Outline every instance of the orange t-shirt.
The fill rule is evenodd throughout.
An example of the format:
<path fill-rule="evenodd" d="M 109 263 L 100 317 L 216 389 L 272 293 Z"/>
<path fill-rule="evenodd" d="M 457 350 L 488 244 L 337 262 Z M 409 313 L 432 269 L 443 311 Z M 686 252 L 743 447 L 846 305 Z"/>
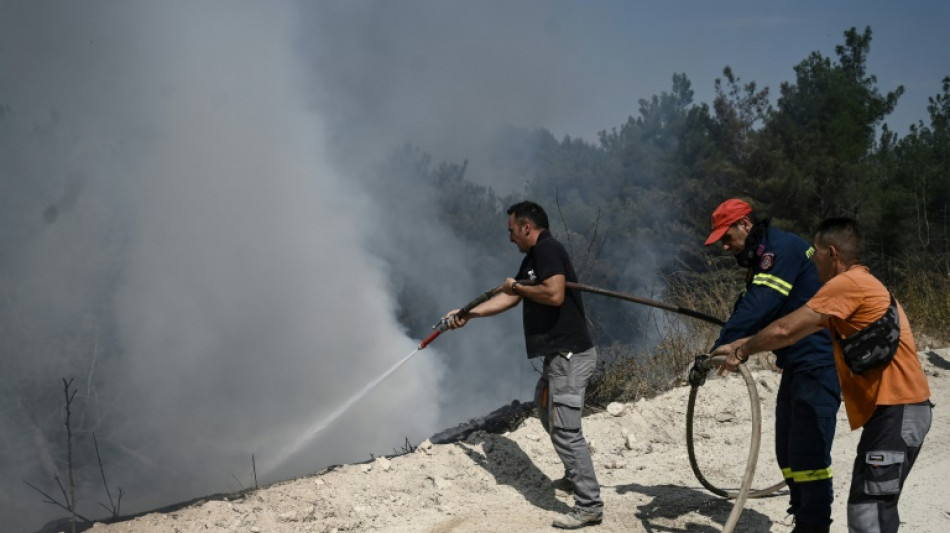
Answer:
<path fill-rule="evenodd" d="M 874 413 L 877 405 L 894 405 L 918 403 L 929 399 L 930 395 L 928 383 L 917 355 L 912 332 L 903 310 L 898 302 L 900 333 L 898 350 L 893 360 L 887 365 L 869 370 L 862 374 L 853 374 L 844 361 L 842 350 L 838 341 L 834 343 L 835 360 L 843 397 L 851 428 L 856 429 L 862 427 Z M 826 282 L 806 304 L 811 310 L 830 317 L 825 326 L 829 328 L 834 338 L 847 338 L 883 316 L 890 304 L 889 292 L 883 284 L 868 271 L 867 267 L 857 265 Z"/>

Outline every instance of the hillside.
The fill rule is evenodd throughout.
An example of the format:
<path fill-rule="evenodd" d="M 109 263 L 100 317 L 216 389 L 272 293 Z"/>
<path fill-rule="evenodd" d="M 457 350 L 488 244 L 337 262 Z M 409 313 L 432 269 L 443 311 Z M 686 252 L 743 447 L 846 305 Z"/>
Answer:
<path fill-rule="evenodd" d="M 526 419 L 516 430 L 502 434 L 474 433 L 460 443 L 421 446 L 414 453 L 357 464 L 340 466 L 323 473 L 240 494 L 202 501 L 168 513 L 153 513 L 115 524 L 97 524 L 90 530 L 99 533 L 253 533 L 374 531 L 398 533 L 549 532 L 552 517 L 569 509 L 571 498 L 550 488 L 549 479 L 560 477 L 560 464 L 536 417 Z M 625 405 L 619 417 L 603 412 L 585 417 L 585 431 L 591 443 L 606 506 L 605 523 L 586 530 L 606 533 L 640 531 L 720 532 L 732 505 L 701 488 L 688 464 L 685 437 L 685 417 L 689 387 L 682 386 L 655 398 Z M 950 425 L 942 409 L 950 400 L 950 349 L 920 352 L 937 407 L 933 426 L 900 503 L 905 530 L 917 533 L 938 533 L 950 530 L 950 506 L 943 495 L 950 493 Z M 700 391 L 695 425 L 696 449 L 704 476 L 717 487 L 737 487 L 744 465 L 750 430 L 750 409 L 746 388 L 739 376 L 710 379 Z M 764 487 L 779 481 L 772 450 L 773 405 L 780 375 L 769 370 L 754 373 L 762 401 L 763 437 L 755 487 Z M 842 408 L 833 452 L 836 496 L 832 531 L 846 531 L 845 500 L 855 446 L 860 432 L 849 432 Z M 785 532 L 791 529 L 785 492 L 747 502 L 736 532 Z"/>

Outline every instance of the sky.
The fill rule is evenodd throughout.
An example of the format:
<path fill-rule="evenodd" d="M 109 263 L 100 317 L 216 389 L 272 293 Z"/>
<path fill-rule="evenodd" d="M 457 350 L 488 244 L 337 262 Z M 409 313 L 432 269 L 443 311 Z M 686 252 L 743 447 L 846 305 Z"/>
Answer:
<path fill-rule="evenodd" d="M 727 64 L 745 81 L 755 81 L 759 87 L 768 86 L 774 105 L 782 82 L 794 82 L 794 67 L 814 51 L 835 59 L 834 47 L 843 43 L 843 32 L 854 26 L 860 31 L 871 26 L 873 35 L 867 70 L 876 76 L 882 93 L 903 84 L 905 91 L 894 114 L 886 120 L 894 131 L 905 134 L 910 124 L 927 119 L 927 98 L 940 92 L 940 79 L 950 74 L 950 39 L 940 27 L 950 12 L 950 5 L 935 0 L 897 4 L 881 0 L 825 2 L 821 1 L 769 2 L 741 1 L 706 2 L 696 1 L 664 2 L 587 2 L 571 4 L 577 21 L 569 30 L 580 48 L 572 61 L 582 66 L 573 74 L 593 81 L 588 88 L 591 106 L 571 122 L 551 124 L 551 129 L 585 137 L 614 125 L 623 103 L 669 90 L 671 72 L 684 72 L 692 82 L 698 102 L 711 103 L 714 96 L 713 83 Z M 626 113 L 636 114 L 632 106 Z"/>
<path fill-rule="evenodd" d="M 871 27 L 874 34 L 868 66 L 882 92 L 906 87 L 890 124 L 899 134 L 926 115 L 926 101 L 950 72 L 945 3 L 837 2 L 454 2 L 430 1 L 247 2 L 0 2 L 0 359 L 0 471 L 0 516 L 12 530 L 31 531 L 60 512 L 20 482 L 24 479 L 55 492 L 54 474 L 63 475 L 62 378 L 76 379 L 75 425 L 83 431 L 76 453 L 89 458 L 89 435 L 95 431 L 115 483 L 124 487 L 126 512 L 251 485 L 251 455 L 264 482 L 310 473 L 331 464 L 369 459 L 516 399 L 529 400 L 536 370 L 524 357 L 518 312 L 480 321 L 441 338 L 357 401 L 342 419 L 313 436 L 308 432 L 413 350 L 421 336 L 400 326 L 395 296 L 403 282 L 425 287 L 447 312 L 512 275 L 520 258 L 514 249 L 498 259 L 479 257 L 433 220 L 432 193 L 413 182 L 387 183 L 385 195 L 364 179 L 393 148 L 409 143 L 443 161 L 469 161 L 468 179 L 516 193 L 525 178 L 507 173 L 492 161 L 498 131 L 506 127 L 547 128 L 555 134 L 595 140 L 597 132 L 618 127 L 638 111 L 638 101 L 671 89 L 673 73 L 686 73 L 700 102 L 712 103 L 714 81 L 728 64 L 742 80 L 770 88 L 774 104 L 780 82 L 793 80 L 793 67 L 814 51 L 833 57 L 845 29 Z M 101 485 L 95 468 L 80 471 L 81 510 L 100 517 Z"/>

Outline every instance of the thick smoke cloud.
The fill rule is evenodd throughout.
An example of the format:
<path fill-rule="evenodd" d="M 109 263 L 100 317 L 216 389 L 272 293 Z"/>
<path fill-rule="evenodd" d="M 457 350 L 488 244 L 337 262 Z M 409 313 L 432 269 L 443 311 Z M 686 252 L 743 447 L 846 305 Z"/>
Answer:
<path fill-rule="evenodd" d="M 77 395 L 71 409 L 81 514 L 96 517 L 105 498 L 90 451 L 94 431 L 112 484 L 124 488 L 124 512 L 251 484 L 251 454 L 255 455 L 262 483 L 306 473 L 336 462 L 367 459 L 371 453 L 390 453 L 407 437 L 416 442 L 438 428 L 439 358 L 416 357 L 311 442 L 297 442 L 305 430 L 414 348 L 416 342 L 400 331 L 383 264 L 366 250 L 373 204 L 327 157 L 323 118 L 307 96 L 306 66 L 292 45 L 300 30 L 297 9 L 249 4 L 153 6 L 85 3 L 47 8 L 25 4 L 8 9 L 0 30 L 4 53 L 0 95 L 3 174 L 3 251 L 2 269 L 4 360 L 1 459 L 6 475 L 0 493 L 5 526 L 17 530 L 36 527 L 45 519 L 61 513 L 20 482 L 25 479 L 52 494 L 59 494 L 52 476 L 66 480 L 61 378 L 72 378 Z M 278 465 L 271 458 L 292 442 L 300 451 Z"/>
<path fill-rule="evenodd" d="M 95 432 L 112 488 L 124 487 L 123 512 L 252 485 L 252 454 L 262 483 L 309 473 L 331 464 L 383 454 L 515 399 L 529 399 L 537 373 L 524 357 L 519 313 L 509 313 L 442 336 L 311 439 L 308 432 L 407 354 L 428 331 L 403 331 L 397 315 L 431 315 L 431 322 L 513 274 L 521 256 L 506 243 L 504 205 L 498 205 L 498 249 L 471 249 L 438 220 L 438 195 L 418 176 L 380 174 L 387 157 L 406 143 L 449 163 L 468 161 L 466 177 L 505 193 L 519 193 L 528 179 L 525 151 L 497 139 L 503 128 L 563 125 L 584 114 L 585 84 L 569 83 L 561 62 L 577 39 L 544 3 L 498 4 L 490 10 L 439 3 L 354 2 L 262 5 L 246 2 L 80 3 L 7 5 L 0 16 L 0 250 L 0 341 L 3 353 L 0 418 L 0 515 L 12 531 L 32 529 L 63 512 L 46 504 L 21 479 L 58 495 L 54 476 L 66 479 L 62 378 L 73 379 L 72 419 L 80 512 L 99 517 L 104 496 L 91 440 Z M 425 309 L 400 309 L 395 298 L 408 287 L 424 294 Z"/>

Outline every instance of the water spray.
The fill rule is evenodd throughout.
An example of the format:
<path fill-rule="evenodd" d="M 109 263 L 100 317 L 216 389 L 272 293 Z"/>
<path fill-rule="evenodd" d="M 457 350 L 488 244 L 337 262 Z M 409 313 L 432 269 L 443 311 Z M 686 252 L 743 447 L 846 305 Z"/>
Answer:
<path fill-rule="evenodd" d="M 432 327 L 434 331 L 413 350 L 387 370 L 365 386 L 327 416 L 318 421 L 301 434 L 294 442 L 286 446 L 275 455 L 271 469 L 275 468 L 295 454 L 327 427 L 340 417 L 351 407 L 402 366 L 414 355 L 428 346 L 432 341 L 449 328 L 449 322 L 453 317 L 464 318 L 476 306 L 490 299 L 502 291 L 503 286 L 499 286 L 484 293 L 467 304 L 453 315 L 443 318 Z"/>
<path fill-rule="evenodd" d="M 337 419 L 354 404 L 365 396 L 370 391 L 409 360 L 420 348 L 416 348 L 400 360 L 384 373 L 370 382 L 331 413 L 310 427 L 294 442 L 280 450 L 275 456 L 271 469 L 275 468 L 297 453 L 306 444 Z"/>

